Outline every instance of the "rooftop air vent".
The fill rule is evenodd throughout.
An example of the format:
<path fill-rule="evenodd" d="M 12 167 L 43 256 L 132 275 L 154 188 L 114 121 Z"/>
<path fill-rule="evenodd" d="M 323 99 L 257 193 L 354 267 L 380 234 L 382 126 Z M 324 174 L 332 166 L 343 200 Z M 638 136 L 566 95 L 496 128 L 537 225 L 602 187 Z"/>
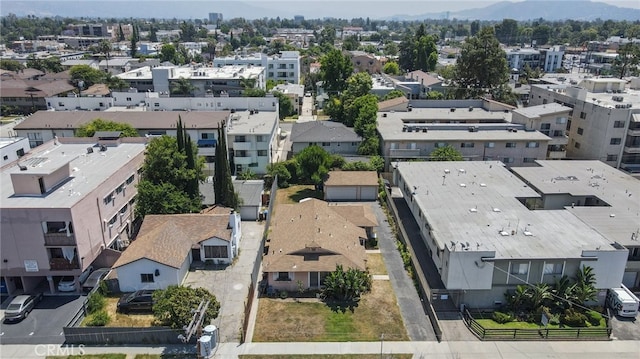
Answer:
<path fill-rule="evenodd" d="M 93 153 L 93 148 L 91 147 L 87 147 L 86 152 L 87 150 L 87 154 Z"/>
<path fill-rule="evenodd" d="M 450 111 L 451 112 L 455 112 L 456 109 L 455 108 L 451 108 Z"/>
<path fill-rule="evenodd" d="M 498 208 L 493 208 L 492 211 L 498 213 L 502 211 Z"/>
<path fill-rule="evenodd" d="M 387 116 L 387 113 L 383 113 L 382 116 L 384 118 L 388 117 Z"/>

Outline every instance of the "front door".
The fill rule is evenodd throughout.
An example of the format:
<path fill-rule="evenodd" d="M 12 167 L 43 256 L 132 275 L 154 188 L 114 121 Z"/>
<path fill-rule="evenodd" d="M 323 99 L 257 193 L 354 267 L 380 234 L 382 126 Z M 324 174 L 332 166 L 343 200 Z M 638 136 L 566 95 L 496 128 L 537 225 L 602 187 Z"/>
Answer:
<path fill-rule="evenodd" d="M 193 248 L 192 251 L 192 261 L 201 261 L 201 257 L 200 250 L 199 248 Z"/>
<path fill-rule="evenodd" d="M 311 288 L 315 288 L 319 287 L 319 273 L 317 272 L 310 272 L 309 275 L 309 287 Z"/>

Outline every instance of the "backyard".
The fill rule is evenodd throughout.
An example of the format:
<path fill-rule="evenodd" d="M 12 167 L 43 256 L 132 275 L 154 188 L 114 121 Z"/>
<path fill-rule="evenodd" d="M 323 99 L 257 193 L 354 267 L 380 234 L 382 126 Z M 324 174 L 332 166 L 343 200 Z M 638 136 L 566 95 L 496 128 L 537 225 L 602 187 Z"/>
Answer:
<path fill-rule="evenodd" d="M 387 275 L 388 273 L 386 267 L 384 263 L 382 254 L 378 253 L 367 253 L 367 267 L 371 275 Z"/>
<path fill-rule="evenodd" d="M 400 314 L 395 295 L 389 281 L 373 281 L 372 289 L 370 293 L 365 294 L 352 310 L 333 309 L 325 303 L 315 299 L 305 300 L 264 298 L 260 299 L 253 340 L 255 342 L 284 342 L 309 341 L 314 342 L 331 341 L 335 342 L 354 341 L 378 341 L 383 333 L 386 340 L 401 341 L 409 339 Z"/>
<path fill-rule="evenodd" d="M 121 296 L 110 296 L 105 298 L 106 302 L 105 309 L 110 318 L 109 322 L 104 326 L 109 327 L 149 327 L 153 325 L 154 317 L 152 314 L 139 314 L 135 313 L 129 314 L 116 313 L 117 303 L 120 297 Z M 82 326 L 86 326 L 86 321 L 92 316 L 90 315 L 83 320 Z"/>
<path fill-rule="evenodd" d="M 323 199 L 323 192 L 315 190 L 313 185 L 294 185 L 287 188 L 282 188 L 278 189 L 276 196 L 276 204 L 292 204 L 297 203 L 302 199 L 311 197 L 312 198 Z"/>

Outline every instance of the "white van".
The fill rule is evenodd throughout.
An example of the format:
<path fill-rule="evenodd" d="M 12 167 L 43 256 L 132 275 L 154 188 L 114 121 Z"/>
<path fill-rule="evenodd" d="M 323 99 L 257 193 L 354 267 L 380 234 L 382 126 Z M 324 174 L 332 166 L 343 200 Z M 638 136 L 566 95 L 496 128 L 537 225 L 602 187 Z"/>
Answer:
<path fill-rule="evenodd" d="M 638 312 L 640 301 L 628 288 L 621 284 L 621 288 L 612 288 L 608 290 L 607 297 L 607 305 L 618 315 L 624 317 L 635 317 Z"/>

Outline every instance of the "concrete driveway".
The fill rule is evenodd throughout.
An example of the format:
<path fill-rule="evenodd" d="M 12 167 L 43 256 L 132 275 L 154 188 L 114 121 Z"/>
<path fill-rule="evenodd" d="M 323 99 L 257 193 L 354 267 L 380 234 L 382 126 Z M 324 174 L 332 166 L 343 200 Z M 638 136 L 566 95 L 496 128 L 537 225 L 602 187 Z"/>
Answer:
<path fill-rule="evenodd" d="M 5 323 L 0 324 L 0 342 L 3 344 L 62 344 L 65 340 L 62 329 L 71 319 L 81 307 L 86 297 L 77 295 L 70 295 L 66 296 L 46 296 L 38 303 L 33 311 L 29 314 L 27 318 L 19 322 Z"/>
<path fill-rule="evenodd" d="M 612 334 L 612 338 L 619 340 L 633 340 L 640 341 L 640 320 L 637 318 L 628 318 L 617 316 L 612 316 L 610 322 L 613 330 Z"/>
<path fill-rule="evenodd" d="M 219 316 L 211 323 L 219 328 L 220 342 L 239 342 L 241 327 L 243 322 L 244 308 L 247 297 L 255 260 L 260 246 L 260 242 L 264 231 L 264 222 L 242 221 L 242 238 L 239 245 L 240 251 L 239 256 L 235 263 L 222 270 L 197 270 L 193 272 L 189 272 L 183 284 L 189 286 L 205 288 L 215 295 L 221 306 Z"/>

